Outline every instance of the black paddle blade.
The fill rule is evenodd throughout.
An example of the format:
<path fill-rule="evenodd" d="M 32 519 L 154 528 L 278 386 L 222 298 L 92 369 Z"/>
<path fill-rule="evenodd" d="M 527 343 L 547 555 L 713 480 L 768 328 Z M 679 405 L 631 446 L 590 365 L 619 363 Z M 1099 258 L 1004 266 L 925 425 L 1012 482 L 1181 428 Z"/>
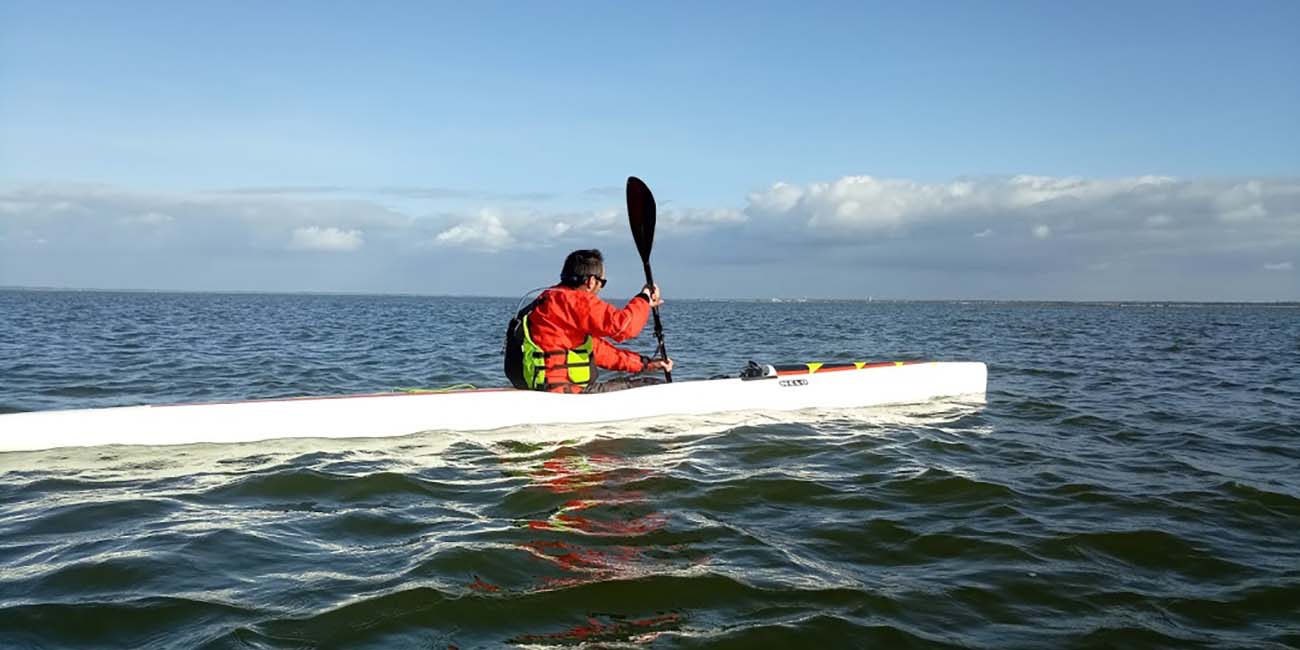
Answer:
<path fill-rule="evenodd" d="M 626 195 L 630 226 L 638 251 L 643 262 L 647 285 L 654 286 L 653 278 L 649 259 L 652 247 L 656 222 L 656 205 L 653 195 L 644 182 L 635 177 L 628 177 Z M 658 342 L 657 357 L 667 358 L 664 342 L 662 326 L 658 307 L 654 307 L 652 311 L 654 322 L 654 331 Z M 671 383 L 672 379 L 671 374 L 665 370 L 666 381 Z"/>
<path fill-rule="evenodd" d="M 631 229 L 639 253 L 644 263 L 648 263 L 653 243 L 656 221 L 656 203 L 650 190 L 643 181 L 635 177 L 628 177 L 626 192 L 627 207 Z"/>

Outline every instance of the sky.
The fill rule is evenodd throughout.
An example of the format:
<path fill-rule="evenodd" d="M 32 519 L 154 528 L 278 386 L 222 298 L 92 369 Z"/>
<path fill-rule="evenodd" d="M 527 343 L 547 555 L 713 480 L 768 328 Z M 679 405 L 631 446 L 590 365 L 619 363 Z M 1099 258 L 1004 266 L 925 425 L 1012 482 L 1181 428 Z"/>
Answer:
<path fill-rule="evenodd" d="M 1300 2 L 1276 2 L 666 2 L 660 3 L 64 2 L 0 0 L 0 286 L 170 290 L 309 291 L 515 296 L 555 281 L 567 251 L 595 246 L 607 253 L 608 295 L 634 294 L 644 279 L 626 221 L 622 187 L 630 174 L 645 179 L 657 197 L 659 217 L 652 262 L 666 298 L 793 298 L 1300 301 Z"/>

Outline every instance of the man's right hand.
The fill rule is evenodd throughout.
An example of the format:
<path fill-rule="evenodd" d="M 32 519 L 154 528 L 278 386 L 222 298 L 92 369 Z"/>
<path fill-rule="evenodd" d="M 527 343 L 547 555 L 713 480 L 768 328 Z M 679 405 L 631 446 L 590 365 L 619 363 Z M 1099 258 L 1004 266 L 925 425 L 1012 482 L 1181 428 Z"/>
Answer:
<path fill-rule="evenodd" d="M 673 361 L 670 359 L 654 359 L 645 365 L 644 372 L 663 370 L 667 372 L 671 372 L 673 368 Z"/>
<path fill-rule="evenodd" d="M 652 286 L 648 285 L 643 288 L 641 293 L 646 296 L 652 308 L 657 307 L 663 304 L 659 288 L 657 284 Z"/>

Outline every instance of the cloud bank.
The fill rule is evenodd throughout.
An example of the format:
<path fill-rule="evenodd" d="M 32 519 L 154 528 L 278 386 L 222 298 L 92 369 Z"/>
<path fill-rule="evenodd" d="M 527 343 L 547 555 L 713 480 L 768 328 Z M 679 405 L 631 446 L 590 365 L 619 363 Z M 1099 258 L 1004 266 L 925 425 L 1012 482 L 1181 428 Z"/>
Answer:
<path fill-rule="evenodd" d="M 360 230 L 344 230 L 334 227 L 324 228 L 313 226 L 295 228 L 292 232 L 288 246 L 290 250 L 333 252 L 345 252 L 357 250 L 365 243 Z"/>
<path fill-rule="evenodd" d="M 967 228 L 982 238 L 998 233 L 1030 232 L 1037 239 L 1048 239 L 1054 231 L 1066 236 L 1107 231 L 1146 232 L 1186 232 L 1197 229 L 1287 231 L 1293 236 L 1300 214 L 1300 179 L 1254 180 L 1183 180 L 1153 176 L 1099 180 L 1029 176 L 970 180 L 931 184 L 851 175 L 832 182 L 798 187 L 779 182 L 766 190 L 749 195 L 745 213 L 759 221 L 781 224 L 808 238 L 847 237 L 863 241 L 935 225 Z"/>
<path fill-rule="evenodd" d="M 1104 179 L 1027 176 L 960 179 L 938 183 L 848 175 L 832 181 L 804 184 L 777 183 L 737 199 L 735 205 L 681 206 L 671 201 L 660 206 L 655 257 L 673 269 L 712 270 L 715 280 L 694 281 L 700 295 L 759 295 L 781 277 L 790 293 L 857 296 L 893 287 L 896 297 L 908 297 L 908 287 L 953 288 L 952 297 L 1118 297 L 1135 285 L 1155 297 L 1221 299 L 1299 299 L 1294 262 L 1300 250 L 1300 178 L 1246 179 L 1180 179 L 1156 176 Z M 51 184 L 0 188 L 0 284 L 41 283 L 44 259 L 71 259 L 91 252 L 106 257 L 150 254 L 152 260 L 271 256 L 281 250 L 331 253 L 331 259 L 364 258 L 366 273 L 382 291 L 384 278 L 406 272 L 395 264 L 438 270 L 454 260 L 495 269 L 560 258 L 570 248 L 595 246 L 622 251 L 630 241 L 620 196 L 609 196 L 601 209 L 544 209 L 524 204 L 525 193 L 481 193 L 479 209 L 414 215 L 386 204 L 385 198 L 423 190 L 390 188 L 367 197 L 336 198 L 333 188 L 284 188 L 180 194 L 137 192 L 104 186 Z M 482 275 L 484 287 L 464 286 L 464 293 L 491 293 L 510 273 L 492 270 Z M 310 278 L 312 269 L 280 270 Z"/>

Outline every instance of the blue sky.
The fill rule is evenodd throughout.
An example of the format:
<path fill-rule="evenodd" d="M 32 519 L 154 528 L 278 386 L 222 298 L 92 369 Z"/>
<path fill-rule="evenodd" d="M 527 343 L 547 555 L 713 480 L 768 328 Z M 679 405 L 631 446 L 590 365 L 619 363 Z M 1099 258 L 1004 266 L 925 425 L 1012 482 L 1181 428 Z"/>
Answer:
<path fill-rule="evenodd" d="M 636 257 L 622 217 L 621 185 L 628 174 L 645 178 L 662 204 L 655 270 L 669 296 L 1300 300 L 1300 140 L 1300 3 L 1045 3 L 580 3 L 221 3 L 225 5 L 0 1 L 0 284 L 113 288 L 356 291 L 514 295 L 550 280 L 568 249 L 598 245 L 610 255 L 614 291 L 635 291 Z"/>

